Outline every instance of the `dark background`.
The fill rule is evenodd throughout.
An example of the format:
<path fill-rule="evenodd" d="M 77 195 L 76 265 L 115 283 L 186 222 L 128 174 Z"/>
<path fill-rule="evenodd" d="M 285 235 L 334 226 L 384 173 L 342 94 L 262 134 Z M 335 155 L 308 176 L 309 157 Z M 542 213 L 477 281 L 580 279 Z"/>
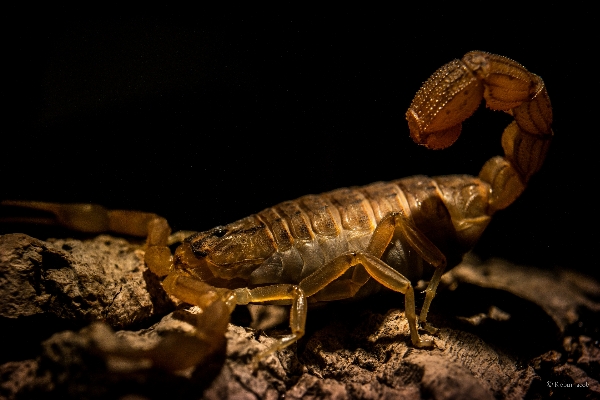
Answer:
<path fill-rule="evenodd" d="M 282 201 L 338 188 L 418 174 L 437 175 L 460 173 L 477 174 L 486 159 L 501 153 L 500 136 L 511 117 L 482 109 L 464 125 L 464 134 L 454 146 L 446 151 L 431 152 L 412 143 L 404 116 L 417 89 L 437 68 L 473 49 L 483 50 L 511 57 L 545 80 L 553 104 L 555 139 L 543 168 L 517 203 L 497 214 L 475 251 L 483 257 L 498 256 L 518 263 L 583 270 L 598 276 L 596 249 L 598 245 L 594 163 L 597 156 L 597 77 L 594 57 L 598 47 L 597 20 L 572 4 L 568 10 L 549 5 L 533 12 L 504 8 L 471 14 L 447 9 L 359 10 L 354 14 L 301 17 L 293 13 L 242 15 L 211 15 L 197 11 L 174 16 L 167 8 L 153 13 L 70 17 L 67 9 L 38 10 L 39 15 L 15 15 L 7 46 L 6 100 L 0 157 L 0 199 L 24 199 L 66 202 L 95 202 L 109 207 L 153 211 L 167 217 L 175 229 L 203 230 L 241 218 Z"/>

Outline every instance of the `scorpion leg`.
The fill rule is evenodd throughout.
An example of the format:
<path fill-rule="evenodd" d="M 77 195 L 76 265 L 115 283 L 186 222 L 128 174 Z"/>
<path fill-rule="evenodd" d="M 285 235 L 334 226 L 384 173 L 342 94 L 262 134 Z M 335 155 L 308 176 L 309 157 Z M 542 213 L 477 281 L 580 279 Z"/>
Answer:
<path fill-rule="evenodd" d="M 446 264 L 446 259 L 444 255 L 414 224 L 410 219 L 399 213 L 394 213 L 385 217 L 378 225 L 366 252 L 380 258 L 385 249 L 389 244 L 395 232 L 399 232 L 407 241 L 416 252 L 427 262 L 436 268 L 434 274 L 425 291 L 426 295 L 419 318 L 420 323 L 425 324 L 430 305 L 436 293 L 437 287 L 445 270 Z M 423 326 L 431 333 L 436 332 L 433 327 Z"/>
<path fill-rule="evenodd" d="M 37 223 L 62 226 L 66 228 L 85 233 L 98 233 L 111 232 L 139 237 L 146 237 L 146 249 L 145 260 L 151 270 L 159 276 L 165 276 L 171 271 L 173 262 L 170 250 L 167 246 L 181 240 L 187 232 L 177 232 L 171 236 L 171 230 L 165 218 L 153 213 L 127 210 L 109 210 L 102 206 L 95 204 L 78 203 L 68 204 L 31 201 L 7 201 L 0 202 L 0 206 L 5 206 L 40 211 L 47 214 L 43 216 L 13 218 L 4 222 Z"/>
<path fill-rule="evenodd" d="M 420 313 L 419 320 L 423 326 L 429 333 L 433 334 L 437 332 L 437 329 L 433 327 L 426 322 L 428 312 L 432 301 L 435 296 L 438 285 L 445 270 L 445 265 L 440 267 L 436 268 L 434 274 L 425 290 L 426 296 Z"/>
<path fill-rule="evenodd" d="M 0 206 L 6 206 L 45 212 L 46 216 L 28 217 L 20 217 L 12 219 L 7 222 L 37 223 L 62 226 L 66 228 L 85 233 L 98 233 L 111 232 L 139 237 L 147 237 L 147 246 L 160 245 L 167 245 L 171 231 L 165 219 L 156 214 L 138 211 L 120 210 L 109 210 L 102 206 L 96 204 L 78 203 L 69 204 L 31 201 L 14 201 L 7 200 L 0 202 Z"/>
<path fill-rule="evenodd" d="M 290 322 L 291 334 L 277 339 L 276 342 L 265 350 L 256 355 L 255 362 L 294 343 L 304 335 L 306 322 L 307 310 L 306 296 L 303 290 L 299 286 L 290 284 L 279 284 L 251 289 L 245 288 L 235 289 L 235 304 L 242 304 L 286 300 L 290 300 L 292 305 L 290 313 Z"/>
<path fill-rule="evenodd" d="M 415 305 L 414 290 L 409 280 L 401 274 L 379 259 L 367 254 L 360 254 L 359 258 L 362 264 L 371 277 L 387 288 L 405 294 L 405 314 L 409 324 L 412 343 L 417 347 L 428 347 L 433 345 L 432 340 L 424 340 L 419 337 L 417 326 L 417 319 L 415 309 Z"/>
<path fill-rule="evenodd" d="M 150 361 L 152 366 L 172 371 L 180 370 L 195 366 L 201 363 L 208 357 L 225 346 L 225 333 L 227 329 L 232 308 L 232 293 L 213 288 L 197 279 L 183 276 L 169 276 L 167 280 L 166 288 L 169 293 L 174 293 L 184 298 L 186 302 L 196 305 L 201 309 L 200 313 L 194 315 L 196 328 L 193 335 L 176 332 L 171 332 L 160 340 L 154 347 L 146 349 L 135 348 L 122 341 L 107 327 L 99 332 L 93 330 L 98 336 L 95 345 L 104 356 L 118 359 L 144 361 L 142 365 L 147 365 Z"/>
<path fill-rule="evenodd" d="M 417 347 L 427 347 L 432 345 L 431 341 L 421 339 L 418 333 L 416 321 L 414 290 L 409 280 L 401 274 L 379 259 L 369 254 L 354 252 L 349 252 L 336 257 L 324 266 L 307 277 L 300 282 L 300 286 L 307 296 L 316 295 L 320 299 L 317 293 L 322 290 L 327 291 L 328 285 L 353 266 L 360 266 L 371 277 L 387 288 L 405 294 L 405 313 L 409 324 L 412 343 Z M 337 293 L 328 293 L 324 298 L 330 297 L 329 295 L 341 293 L 341 291 Z"/>
<path fill-rule="evenodd" d="M 446 263 L 445 257 L 437 247 L 423 234 L 418 230 L 410 220 L 400 213 L 391 213 L 380 221 L 365 252 L 346 253 L 337 257 L 299 283 L 307 296 L 312 296 L 318 301 L 324 301 L 352 297 L 358 290 L 371 277 L 387 288 L 405 294 L 405 313 L 410 326 L 411 340 L 416 347 L 425 347 L 433 345 L 431 341 L 421 339 L 418 334 L 414 295 L 414 290 L 409 280 L 380 259 L 385 250 L 396 234 L 403 235 L 409 243 L 425 261 L 436 267 L 436 272 L 428 288 L 426 299 L 426 308 L 420 319 L 425 321 L 429 305 L 435 294 L 435 290 L 442 274 Z M 354 266 L 352 279 L 334 281 Z"/>

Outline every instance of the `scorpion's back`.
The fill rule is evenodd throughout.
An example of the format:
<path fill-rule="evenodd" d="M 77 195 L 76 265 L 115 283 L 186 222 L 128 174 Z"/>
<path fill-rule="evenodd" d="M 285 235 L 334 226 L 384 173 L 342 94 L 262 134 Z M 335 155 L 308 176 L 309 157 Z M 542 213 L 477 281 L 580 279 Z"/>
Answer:
<path fill-rule="evenodd" d="M 227 279 L 242 278 L 248 285 L 259 285 L 281 283 L 297 283 L 344 252 L 360 252 L 366 249 L 377 225 L 389 213 L 400 213 L 410 220 L 438 246 L 446 251 L 454 244 L 453 229 L 450 213 L 445 207 L 435 180 L 424 176 L 416 176 L 389 182 L 378 182 L 362 187 L 343 188 L 318 195 L 307 195 L 292 201 L 287 201 L 231 224 L 190 238 L 191 247 L 199 254 L 205 255 L 211 253 L 216 257 L 212 260 L 218 264 L 218 255 L 224 253 L 230 260 L 237 253 L 243 260 L 238 261 L 234 272 L 228 268 L 212 268 L 216 276 Z M 419 279 L 423 274 L 423 262 L 402 237 L 395 237 L 383 257 L 384 261 L 410 279 Z M 231 240 L 229 245 L 216 250 L 211 243 L 215 236 L 223 236 L 225 231 Z M 261 248 L 262 257 L 253 257 L 254 252 L 248 249 Z M 350 269 L 345 275 L 352 274 Z"/>

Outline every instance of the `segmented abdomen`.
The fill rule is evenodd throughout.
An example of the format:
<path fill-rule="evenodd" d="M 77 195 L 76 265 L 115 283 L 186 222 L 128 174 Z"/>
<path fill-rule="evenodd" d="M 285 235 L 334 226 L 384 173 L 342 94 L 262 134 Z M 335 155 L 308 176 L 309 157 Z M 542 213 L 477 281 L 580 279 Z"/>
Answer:
<path fill-rule="evenodd" d="M 405 184 L 405 178 L 391 182 L 377 182 L 364 187 L 344 188 L 317 195 L 308 195 L 292 201 L 287 201 L 258 213 L 256 217 L 270 228 L 277 251 L 250 276 L 250 284 L 260 284 L 286 282 L 296 283 L 335 257 L 347 251 L 361 251 L 366 249 L 372 234 L 380 220 L 390 212 L 401 212 L 410 216 L 409 203 L 401 187 Z M 408 179 L 422 178 L 432 181 L 424 177 L 413 177 Z"/>

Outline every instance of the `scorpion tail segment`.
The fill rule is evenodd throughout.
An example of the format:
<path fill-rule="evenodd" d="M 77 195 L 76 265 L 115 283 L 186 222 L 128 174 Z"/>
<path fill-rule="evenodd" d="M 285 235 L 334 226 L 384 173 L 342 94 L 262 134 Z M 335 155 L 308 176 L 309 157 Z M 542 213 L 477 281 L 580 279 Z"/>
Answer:
<path fill-rule="evenodd" d="M 465 63 L 459 60 L 454 60 L 437 70 L 423 85 L 417 93 L 406 115 L 408 122 L 411 136 L 415 142 L 431 149 L 441 149 L 446 148 L 453 144 L 460 134 L 462 126 L 462 122 L 472 115 L 478 107 L 483 97 L 484 88 L 480 80 Z"/>
<path fill-rule="evenodd" d="M 479 178 L 485 182 L 489 183 L 491 187 L 487 214 L 492 215 L 495 211 L 503 209 L 507 207 L 517 199 L 525 189 L 525 185 L 513 165 L 506 159 L 500 156 L 496 156 L 486 162 L 479 174 Z"/>
<path fill-rule="evenodd" d="M 509 111 L 531 98 L 535 92 L 537 84 L 540 79 L 536 75 L 531 73 L 524 67 L 520 64 L 506 57 L 481 51 L 473 51 L 468 53 L 463 57 L 462 61 L 467 68 L 472 71 L 477 78 L 483 82 L 485 90 L 484 95 L 487 107 L 496 110 Z"/>
<path fill-rule="evenodd" d="M 524 102 L 513 110 L 515 121 L 506 128 L 502 137 L 502 145 L 505 155 L 518 172 L 524 183 L 528 182 L 532 175 L 538 171 L 543 163 L 548 150 L 553 133 L 551 128 L 552 118 L 552 111 L 549 98 L 544 87 L 529 101 Z"/>
<path fill-rule="evenodd" d="M 488 214 L 492 214 L 496 211 L 507 207 L 522 193 L 531 177 L 541 168 L 547 153 L 553 133 L 551 128 L 552 120 L 552 109 L 549 97 L 543 82 L 537 75 L 530 73 L 514 61 L 498 56 L 488 55 L 510 62 L 510 70 L 516 78 L 509 80 L 504 83 L 516 87 L 514 91 L 527 96 L 523 99 L 513 95 L 511 104 L 510 90 L 506 89 L 507 93 L 503 100 L 509 102 L 512 107 L 508 112 L 516 118 L 504 131 L 502 137 L 502 145 L 504 152 L 504 157 L 495 157 L 488 161 L 481 170 L 479 177 L 491 185 L 491 194 Z M 486 83 L 486 88 L 491 86 L 491 83 Z M 526 73 L 529 80 L 522 76 Z M 486 97 L 488 104 L 491 100 Z"/>
<path fill-rule="evenodd" d="M 524 190 L 531 176 L 540 169 L 549 147 L 551 137 L 551 133 L 544 136 L 536 136 L 521 130 L 515 120 L 506 129 L 502 138 L 502 143 L 506 153 L 504 157 L 496 156 L 486 162 L 479 174 L 480 179 L 490 184 L 490 195 L 487 215 L 491 215 L 496 211 L 506 208 L 516 200 Z"/>

